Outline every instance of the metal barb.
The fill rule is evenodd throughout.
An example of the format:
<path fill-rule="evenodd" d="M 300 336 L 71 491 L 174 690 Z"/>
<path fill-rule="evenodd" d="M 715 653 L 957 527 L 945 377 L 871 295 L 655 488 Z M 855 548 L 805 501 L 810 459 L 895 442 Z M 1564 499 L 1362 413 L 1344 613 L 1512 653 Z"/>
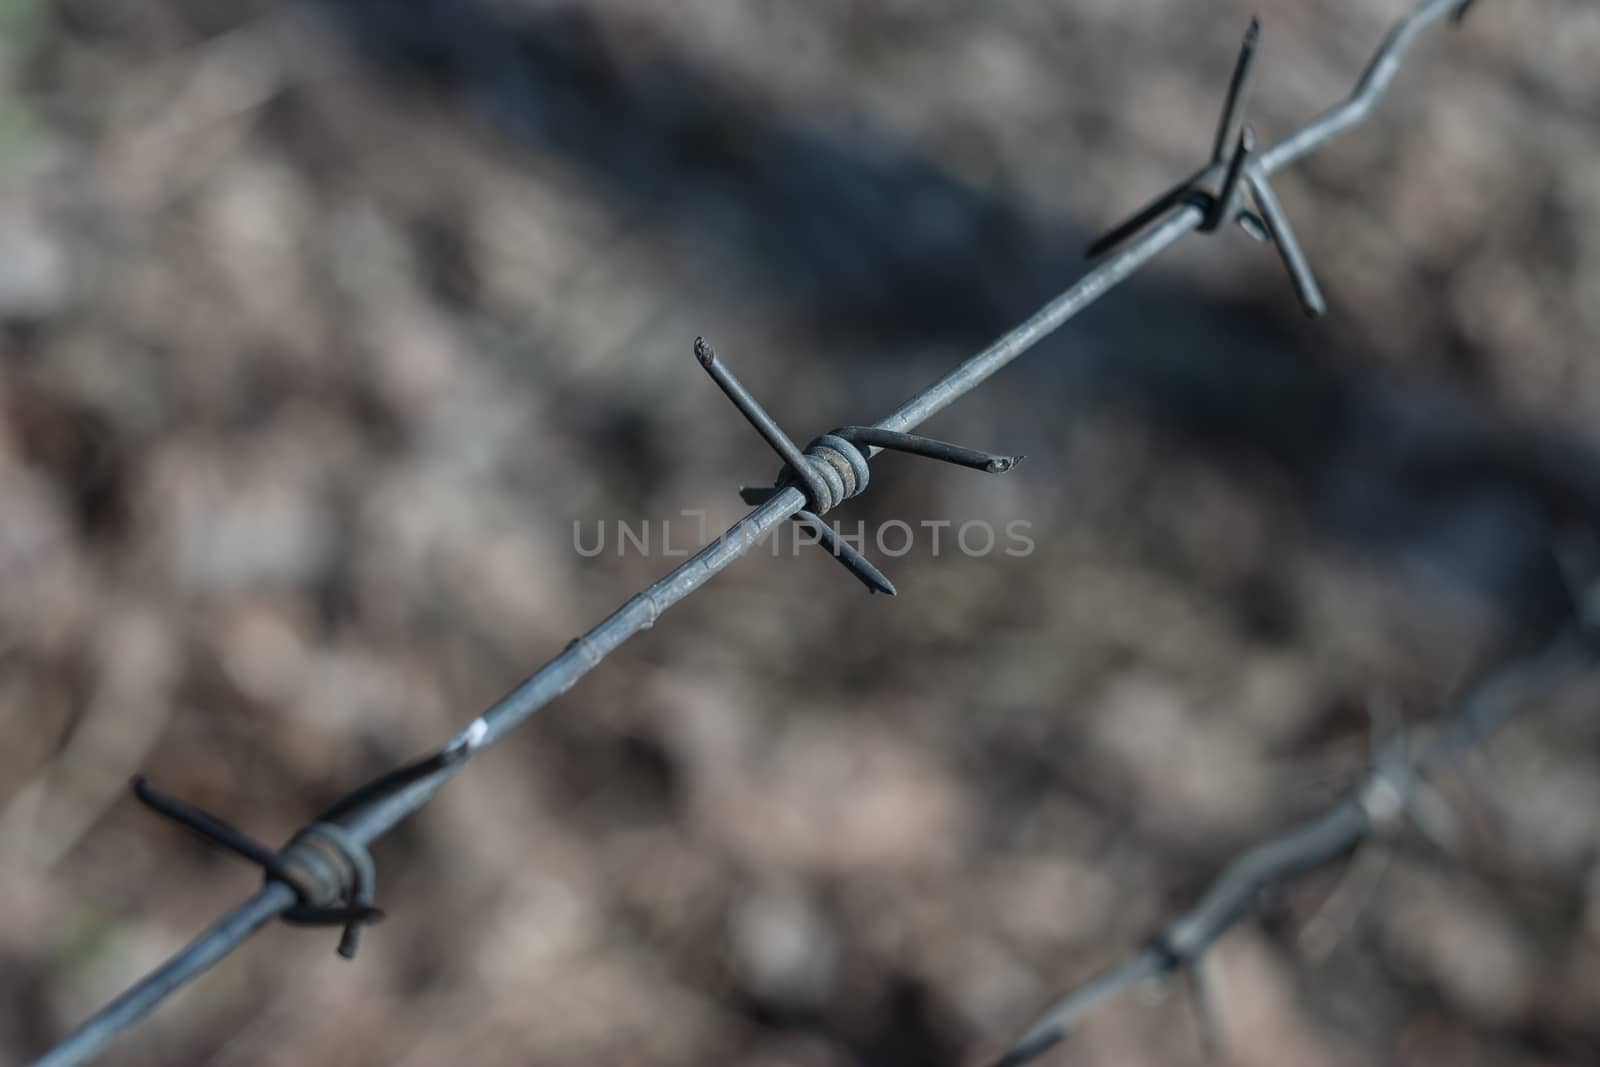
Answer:
<path fill-rule="evenodd" d="M 1254 61 L 1260 43 L 1261 25 L 1259 16 L 1252 16 L 1242 42 L 1224 102 L 1215 136 L 1211 159 L 1213 164 L 1221 164 L 1227 154 L 1229 145 L 1235 141 L 1235 131 L 1240 124 L 1248 94 Z"/>
<path fill-rule="evenodd" d="M 1124 220 L 1091 242 L 1085 249 L 1085 259 L 1096 259 L 1131 240 L 1175 208 L 1187 204 L 1203 207 L 1210 201 L 1207 195 L 1198 187 L 1219 168 L 1214 164 L 1208 164 L 1163 192 Z"/>
<path fill-rule="evenodd" d="M 1271 239 L 1278 249 L 1304 311 L 1315 319 L 1326 312 L 1325 300 L 1278 201 L 1267 184 L 1266 174 L 1280 165 L 1277 145 L 1264 159 L 1252 160 L 1257 145 L 1253 129 L 1242 120 L 1261 34 L 1259 18 L 1253 17 L 1244 37 L 1219 118 L 1210 163 L 1170 189 L 1090 244 L 1087 255 L 1095 257 L 1138 235 L 1157 220 L 1185 204 L 1197 206 L 1201 212 L 1197 230 L 1203 233 L 1214 233 L 1228 217 L 1235 217 L 1246 233 L 1258 240 Z M 1386 70 L 1385 62 L 1409 39 L 1397 30 L 1380 50 L 1363 82 L 1369 93 L 1381 88 L 1381 76 L 1372 72 Z M 1241 180 L 1247 184 L 1258 211 L 1236 210 Z M 1214 193 L 1206 191 L 1204 186 L 1215 179 L 1221 181 Z M 1426 6 L 1413 18 L 1423 18 Z M 1339 131 L 1330 125 L 1329 137 Z"/>
<path fill-rule="evenodd" d="M 182 825 L 211 842 L 261 867 L 288 882 L 290 878 L 282 868 L 276 853 L 226 822 L 153 787 L 144 776 L 136 776 L 131 783 L 135 796 L 150 809 L 165 817 Z"/>
<path fill-rule="evenodd" d="M 800 483 L 808 498 L 806 507 L 795 514 L 795 519 L 813 531 L 819 543 L 872 592 L 895 596 L 895 587 L 885 575 L 853 547 L 843 542 L 820 516 L 847 495 L 842 482 L 834 483 L 837 473 L 801 451 L 721 360 L 705 337 L 696 337 L 693 347 L 696 357 L 712 378 L 758 432 L 779 455 L 785 465 L 775 486 L 758 494 L 741 488 L 741 495 L 747 502 L 765 503 L 791 478 Z M 856 457 L 860 486 L 865 486 L 866 459 Z"/>
<path fill-rule="evenodd" d="M 811 530 L 820 544 L 872 592 L 896 596 L 895 586 L 882 572 L 823 520 L 822 514 L 867 488 L 870 476 L 868 460 L 872 450 L 894 450 L 990 473 L 1003 473 L 1013 468 L 1022 457 L 997 454 L 881 427 L 848 425 L 817 438 L 801 453 L 721 361 L 703 337 L 694 341 L 695 356 L 757 429 L 772 443 L 786 462 L 772 487 L 740 487 L 740 497 L 749 505 L 764 505 L 792 483 L 801 482 L 807 494 L 806 504 L 793 515 L 794 519 Z"/>
<path fill-rule="evenodd" d="M 1239 228 L 1250 238 L 1259 243 L 1263 243 L 1271 239 L 1265 224 L 1258 214 L 1248 209 L 1240 209 L 1236 217 Z"/>
<path fill-rule="evenodd" d="M 1252 18 L 1243 38 L 1219 117 L 1210 162 L 1158 196 L 1090 244 L 1085 253 L 1087 258 L 1096 258 L 1133 238 L 1171 210 L 1185 204 L 1195 204 L 1205 212 L 1200 232 L 1213 232 L 1229 212 L 1244 158 L 1253 150 L 1253 132 L 1247 147 L 1242 120 L 1261 34 L 1259 17 Z M 1222 187 L 1216 195 L 1206 192 L 1202 185 L 1224 174 Z"/>
<path fill-rule="evenodd" d="M 857 550 L 837 534 L 833 527 L 819 516 L 807 510 L 801 510 L 795 518 L 811 528 L 817 537 L 819 546 L 834 556 L 873 593 L 880 593 L 891 597 L 897 595 L 897 590 L 888 577 Z"/>
<path fill-rule="evenodd" d="M 336 801 L 317 816 L 317 823 L 333 823 L 345 819 L 353 813 L 362 810 L 463 759 L 470 754 L 471 746 L 457 744 L 446 748 L 381 775 L 360 786 Z"/>
<path fill-rule="evenodd" d="M 188 828 L 209 841 L 259 866 L 269 881 L 278 881 L 293 890 L 298 901 L 280 914 L 285 921 L 300 925 L 345 926 L 345 931 L 338 950 L 343 957 L 354 958 L 362 925 L 382 920 L 383 912 L 371 905 L 375 874 L 369 854 L 337 825 L 320 821 L 307 826 L 282 853 L 273 851 L 226 822 L 155 788 L 141 775 L 131 782 L 136 797 L 152 810 Z M 341 861 L 348 864 L 356 882 L 347 906 L 328 906 L 315 901 L 308 879 L 296 868 L 305 842 L 314 839 L 329 842 L 337 854 L 322 864 L 323 884 L 336 888 L 344 879 L 336 868 Z"/>
<path fill-rule="evenodd" d="M 801 482 L 811 498 L 810 503 L 814 509 L 826 509 L 827 487 L 800 449 L 717 355 L 710 343 L 703 337 L 696 337 L 693 347 L 697 359 L 713 380 Z"/>
<path fill-rule="evenodd" d="M 1310 318 L 1322 317 L 1326 310 L 1326 302 L 1282 208 L 1264 175 L 1256 168 L 1246 168 L 1245 178 L 1268 234 L 1279 252 L 1303 309 Z"/>
<path fill-rule="evenodd" d="M 875 427 L 849 426 L 833 430 L 830 434 L 854 444 L 907 453 L 988 473 L 1006 473 L 1025 457 L 1001 455 L 964 447 L 926 437 Z"/>
<path fill-rule="evenodd" d="M 1200 232 L 1208 233 L 1216 230 L 1233 209 L 1238 197 L 1238 186 L 1250 154 L 1254 151 L 1256 142 L 1253 129 L 1247 124 L 1240 131 L 1236 145 L 1220 188 L 1208 207 L 1206 217 L 1200 227 Z"/>

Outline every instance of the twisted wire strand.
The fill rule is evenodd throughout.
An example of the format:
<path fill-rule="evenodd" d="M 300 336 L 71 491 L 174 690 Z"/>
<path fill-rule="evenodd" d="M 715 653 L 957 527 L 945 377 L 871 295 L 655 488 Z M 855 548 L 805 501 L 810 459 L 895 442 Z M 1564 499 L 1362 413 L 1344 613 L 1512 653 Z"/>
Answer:
<path fill-rule="evenodd" d="M 808 506 L 808 488 L 784 484 L 710 544 L 626 602 L 496 702 L 434 754 L 359 788 L 334 807 L 339 836 L 353 846 L 367 847 L 421 807 L 473 757 L 579 681 L 627 639 L 655 624 L 663 612 L 688 596 Z M 906 433 L 963 397 L 1205 222 L 1208 208 L 1196 199 L 1180 196 L 1150 217 L 1154 224 L 1106 258 L 1032 316 L 879 420 L 871 430 Z M 119 1035 L 266 925 L 294 909 L 300 901 L 290 884 L 274 879 L 101 1009 L 34 1062 L 33 1067 L 72 1067 L 91 1061 Z M 1363 120 L 1392 81 L 1401 61 L 1423 30 L 1466 7 L 1462 0 L 1425 0 L 1392 28 L 1348 98 L 1242 165 L 1247 184 L 1285 167 Z M 1226 169 L 1226 161 L 1203 168 L 1196 177 Z M 1121 983 L 1105 981 L 1097 997 L 1113 992 Z M 879 449 L 871 444 L 861 451 L 869 456 Z M 808 459 L 796 471 L 811 469 Z"/>
<path fill-rule="evenodd" d="M 1191 966 L 1224 934 L 1252 911 L 1263 890 L 1336 860 L 1394 824 L 1407 811 L 1425 776 L 1447 768 L 1461 754 L 1484 740 L 1532 698 L 1592 670 L 1597 660 L 1594 636 L 1579 624 L 1558 631 L 1542 648 L 1491 667 L 1457 701 L 1440 736 L 1413 758 L 1382 759 L 1369 775 L 1331 806 L 1282 833 L 1245 851 L 1227 865 L 1193 907 L 1169 919 L 1152 941 L 1082 986 L 1069 991 L 1034 1019 L 994 1067 L 1023 1067 L 1065 1039 L 1079 1020 L 1102 1003 L 1147 981 Z"/>

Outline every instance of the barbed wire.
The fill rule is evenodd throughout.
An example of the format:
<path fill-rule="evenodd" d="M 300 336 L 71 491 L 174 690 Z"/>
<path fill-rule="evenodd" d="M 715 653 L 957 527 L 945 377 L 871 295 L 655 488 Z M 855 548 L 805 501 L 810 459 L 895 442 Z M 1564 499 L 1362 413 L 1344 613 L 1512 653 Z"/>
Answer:
<path fill-rule="evenodd" d="M 89 1062 L 130 1027 L 273 920 L 343 927 L 339 953 L 354 957 L 362 928 L 383 918 L 374 901 L 376 870 L 367 848 L 424 804 L 474 757 L 572 686 L 630 637 L 653 626 L 667 609 L 690 595 L 788 520 L 800 523 L 871 591 L 895 594 L 892 582 L 821 520 L 822 514 L 868 488 L 871 458 L 888 448 L 991 473 L 1005 473 L 1018 459 L 913 435 L 910 431 L 974 389 L 1191 232 L 1213 233 L 1231 219 L 1253 238 L 1275 246 L 1306 313 L 1324 313 L 1326 302 L 1268 178 L 1367 118 L 1419 34 L 1446 18 L 1460 19 L 1473 0 L 1425 0 L 1392 27 L 1347 98 L 1259 153 L 1255 133 L 1244 117 L 1261 27 L 1252 19 L 1230 81 L 1208 163 L 1088 246 L 1100 263 L 1035 314 L 870 427 L 845 427 L 820 436 L 802 450 L 790 439 L 702 337 L 693 348 L 703 368 L 780 457 L 783 465 L 772 487 L 741 490 L 753 510 L 675 570 L 638 593 L 464 727 L 438 751 L 359 786 L 299 830 L 282 849 L 273 850 L 226 823 L 136 779 L 133 790 L 141 802 L 261 868 L 264 886 L 88 1019 L 35 1062 L 34 1067 L 68 1067 Z M 1262 881 L 1278 879 L 1342 853 L 1370 832 L 1379 787 L 1405 795 L 1430 758 L 1381 764 L 1366 784 L 1323 817 L 1240 857 L 1196 908 L 1175 920 L 1153 946 L 1057 1004 L 1029 1029 L 1000 1063 L 1014 1067 L 1054 1044 L 1086 1009 L 1145 978 L 1171 972 L 1195 957 L 1244 913 Z M 1481 734 L 1455 736 L 1456 751 Z"/>
<path fill-rule="evenodd" d="M 1153 939 L 1112 968 L 1062 996 L 1030 1024 L 994 1067 L 1023 1067 L 1066 1038 L 1074 1025 L 1094 1008 L 1149 979 L 1164 977 L 1191 966 L 1228 930 L 1252 911 L 1263 891 L 1351 852 L 1365 841 L 1393 831 L 1404 814 L 1426 827 L 1427 776 L 1450 765 L 1459 755 L 1484 739 L 1535 695 L 1588 671 L 1595 665 L 1597 645 L 1591 624 L 1581 620 L 1558 631 L 1542 648 L 1495 665 L 1474 682 L 1458 700 L 1442 733 L 1413 757 L 1408 739 L 1398 734 L 1379 746 L 1372 771 L 1333 805 L 1278 836 L 1254 846 L 1229 863 L 1192 908 L 1170 918 Z M 1208 1000 L 1198 997 L 1203 1011 Z"/>

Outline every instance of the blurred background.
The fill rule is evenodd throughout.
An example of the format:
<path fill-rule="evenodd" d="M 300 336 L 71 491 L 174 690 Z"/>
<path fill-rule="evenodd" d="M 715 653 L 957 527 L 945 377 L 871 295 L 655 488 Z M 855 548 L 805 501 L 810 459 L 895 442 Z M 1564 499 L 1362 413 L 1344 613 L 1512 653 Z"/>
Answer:
<path fill-rule="evenodd" d="M 1086 240 L 1202 161 L 1247 16 L 1265 21 L 1250 119 L 1269 142 L 1345 95 L 1403 2 L 1012 0 L 996 3 L 464 0 L 263 2 L 0 0 L 0 977 L 0 1062 L 26 1061 L 255 888 L 259 876 L 138 807 L 126 789 L 136 772 L 275 844 L 353 784 L 431 748 L 676 560 L 636 551 L 579 554 L 573 535 L 703 511 L 713 532 L 743 513 L 734 488 L 770 478 L 777 463 L 690 358 L 704 332 L 796 438 L 879 418 L 1078 277 Z M 1487 0 L 1460 30 L 1427 34 L 1373 118 L 1275 182 L 1330 300 L 1326 320 L 1306 322 L 1272 251 L 1233 231 L 1189 240 L 926 428 L 930 435 L 1029 458 L 1003 478 L 887 455 L 839 521 L 1029 523 L 1032 554 L 876 551 L 902 595 L 873 599 L 821 552 L 757 551 L 631 642 L 375 848 L 387 920 L 346 964 L 331 932 L 270 928 L 114 1046 L 105 1064 L 563 1064 L 935 1067 L 983 1062 L 1044 1004 L 1146 940 L 1240 850 L 1328 804 L 1369 768 L 1375 703 L 1424 731 L 1483 664 L 1540 638 L 1571 602 L 1551 546 L 1585 543 L 1600 508 L 1589 428 L 1600 411 L 1600 7 Z M 1450 850 L 1409 833 L 1274 893 L 1205 960 L 1221 1063 L 1549 1065 L 1600 1063 L 1600 723 L 1591 686 L 1549 694 L 1440 784 L 1459 832 Z M 1208 1058 L 1192 990 L 1177 980 L 1105 1007 L 1045 1063 L 1175 1065 Z"/>

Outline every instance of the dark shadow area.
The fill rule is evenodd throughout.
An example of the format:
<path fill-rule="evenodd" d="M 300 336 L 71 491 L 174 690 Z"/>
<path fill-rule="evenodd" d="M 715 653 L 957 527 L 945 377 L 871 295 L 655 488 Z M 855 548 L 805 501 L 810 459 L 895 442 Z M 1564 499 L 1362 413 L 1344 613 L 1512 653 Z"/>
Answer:
<path fill-rule="evenodd" d="M 1450 381 L 1376 370 L 1330 344 L 1309 344 L 1244 306 L 1179 304 L 1189 340 L 1173 345 L 1168 324 L 1130 318 L 1118 324 L 1116 350 L 1100 349 L 1065 368 L 1062 390 L 1081 414 L 1112 407 L 1159 427 L 1178 448 L 1203 452 L 1242 472 L 1275 472 L 1323 539 L 1375 557 L 1398 571 L 1446 578 L 1501 606 L 1508 626 L 1536 643 L 1573 612 L 1572 590 L 1552 548 L 1600 531 L 1600 450 L 1572 433 L 1511 418 Z"/>
<path fill-rule="evenodd" d="M 457 94 L 495 131 L 522 147 L 562 155 L 617 200 L 617 213 L 716 247 L 719 261 L 738 264 L 717 281 L 768 299 L 779 293 L 797 314 L 863 342 L 905 346 L 930 339 L 980 341 L 1019 320 L 1080 271 L 1086 234 L 1032 217 L 1004 198 L 971 188 L 925 159 L 865 130 L 852 139 L 773 121 L 772 111 L 745 104 L 697 67 L 668 54 L 620 58 L 594 18 L 579 10 L 509 19 L 481 3 L 432 0 L 400 6 L 373 0 L 323 0 L 318 6 L 354 47 L 392 76 Z"/>

